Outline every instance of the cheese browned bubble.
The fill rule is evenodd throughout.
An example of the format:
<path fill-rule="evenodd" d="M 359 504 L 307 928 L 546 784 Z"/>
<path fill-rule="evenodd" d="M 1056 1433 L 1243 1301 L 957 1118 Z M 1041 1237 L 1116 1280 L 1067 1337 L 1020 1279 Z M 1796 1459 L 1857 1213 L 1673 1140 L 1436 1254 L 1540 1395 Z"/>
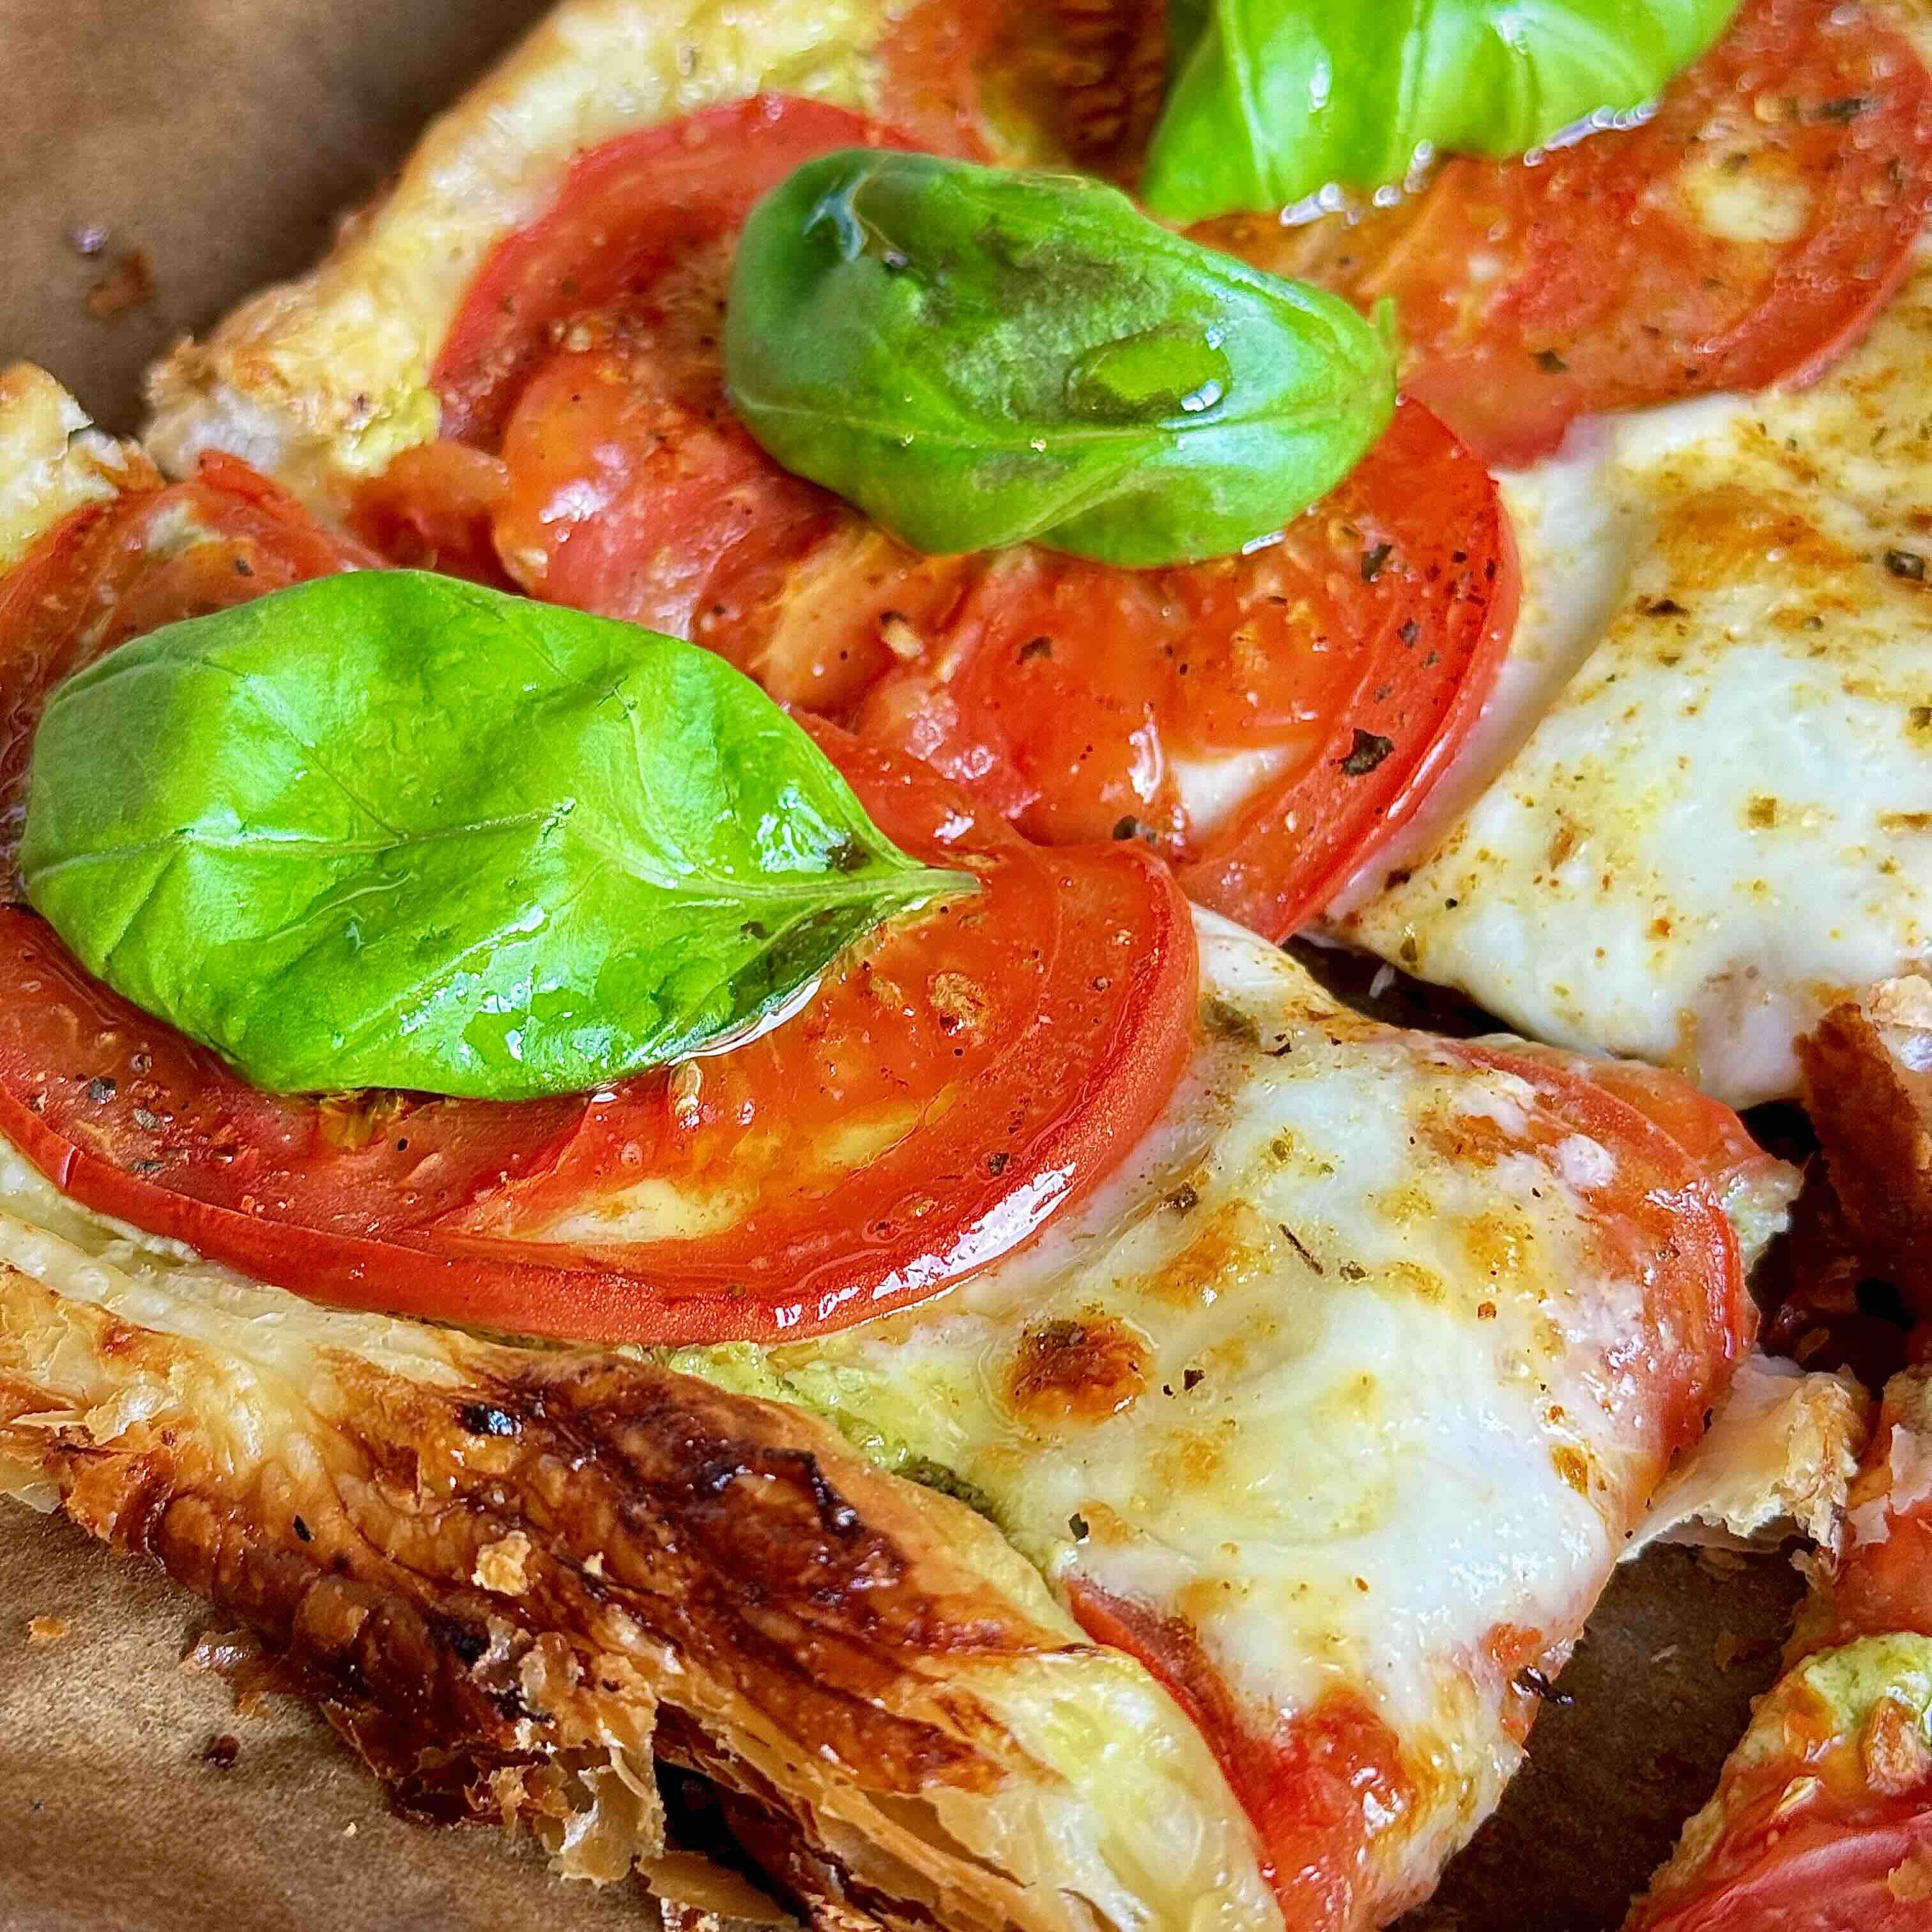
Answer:
<path fill-rule="evenodd" d="M 1796 1039 L 1838 1000 L 1932 959 L 1932 682 L 1924 639 L 1932 616 L 1932 432 L 1923 374 L 1932 350 L 1932 262 L 1924 259 L 1866 342 L 1813 389 L 1708 400 L 1581 426 L 1563 456 L 1504 482 L 1523 560 L 1525 614 L 1489 717 L 1419 821 L 1330 910 L 1334 930 L 1424 979 L 1456 986 L 1514 1025 L 1539 1037 L 1666 1064 L 1738 1106 L 1797 1093 Z"/>

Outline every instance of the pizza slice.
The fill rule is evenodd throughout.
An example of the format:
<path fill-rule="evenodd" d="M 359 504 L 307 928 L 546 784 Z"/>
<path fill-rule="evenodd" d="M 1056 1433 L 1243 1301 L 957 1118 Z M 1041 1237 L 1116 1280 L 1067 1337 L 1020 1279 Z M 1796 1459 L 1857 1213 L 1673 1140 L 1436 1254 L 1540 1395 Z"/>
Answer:
<path fill-rule="evenodd" d="M 1852 1501 L 1850 1546 L 1840 1560 L 1821 1562 L 1786 1655 L 1785 1675 L 1759 1704 L 1711 1802 L 1688 1823 L 1677 1851 L 1631 1912 L 1630 1931 L 1712 1932 L 1914 1928 L 1924 1924 L 1932 1898 L 1932 1630 L 1928 1630 L 1927 1439 L 1932 1424 L 1924 1373 L 1915 1370 L 1894 1378 Z"/>
<path fill-rule="evenodd" d="M 143 1553 L 248 1623 L 406 1802 L 435 1814 L 530 1820 L 566 1868 L 615 1878 L 665 1856 L 653 1756 L 715 1786 L 744 1854 L 781 1893 L 860 1924 L 1368 1926 L 1424 1895 L 1516 1767 L 1539 1699 L 1667 1470 L 1701 1435 L 1755 1325 L 1742 1271 L 1792 1185 L 1724 1108 L 1654 1072 L 1400 1030 L 1342 1007 L 1277 950 L 1206 913 L 1190 922 L 1180 1063 L 1136 1076 L 1147 1124 L 1123 1141 L 1058 1140 L 1091 1184 L 1051 1194 L 1021 1153 L 963 1162 L 928 1138 L 900 1197 L 920 1226 L 1038 1229 L 1033 1240 L 899 1250 L 825 1190 L 890 1182 L 861 1090 L 830 1106 L 784 1054 L 853 1023 L 842 974 L 868 980 L 867 1038 L 890 1047 L 898 1012 L 950 1063 L 1044 939 L 1032 867 L 1071 895 L 1105 878 L 1162 904 L 1166 875 L 1130 844 L 1040 856 L 995 822 L 973 844 L 970 806 L 916 765 L 873 752 L 847 767 L 886 822 L 915 844 L 911 804 L 942 795 L 955 860 L 980 866 L 982 932 L 1015 890 L 1032 928 L 973 977 L 939 966 L 938 920 L 887 929 L 760 1038 L 561 1102 L 268 1094 L 86 973 L 37 915 L 10 907 L 0 1216 L 0 1445 L 10 1487 Z M 305 610 L 362 557 L 236 458 L 216 454 L 176 485 L 94 437 L 45 378 L 11 377 L 34 417 L 3 430 L 49 476 L 35 542 L 0 584 L 16 811 L 26 728 L 94 664 L 153 665 L 163 640 L 278 604 Z M 858 1302 L 761 1287 L 748 1238 L 730 1254 L 737 1292 L 706 1294 L 686 1278 L 740 1226 L 847 1253 L 861 1233 L 890 1261 Z M 784 1113 L 784 1171 L 666 1153 L 740 1120 L 748 1084 Z M 1094 1088 L 1126 1103 L 1115 1063 L 1089 1060 L 1039 1082 L 1058 1121 Z M 576 1339 L 518 1343 L 478 1336 L 478 1326 Z M 1130 974 L 1136 1014 L 1171 994 Z M 788 1183 L 816 1219 L 784 1222 Z"/>
<path fill-rule="evenodd" d="M 1276 937 L 1326 907 L 1333 932 L 1544 1038 L 1666 1063 L 1738 1105 L 1796 1092 L 1796 1040 L 1837 997 L 1923 963 L 1928 772 L 1914 675 L 1923 286 L 1914 251 L 1932 185 L 1932 98 L 1916 19 L 1804 0 L 1754 0 L 1640 124 L 1599 130 L 1546 161 L 1454 161 L 1419 196 L 1290 225 L 1236 215 L 1198 232 L 1263 266 L 1398 308 L 1409 396 L 1382 440 L 1334 494 L 1250 559 L 1129 572 L 1026 547 L 991 556 L 922 558 L 769 458 L 732 418 L 713 323 L 733 235 L 754 195 L 821 147 L 885 140 L 1014 162 L 1132 163 L 1160 52 L 1136 10 L 780 8 L 731 17 L 569 0 L 513 60 L 435 127 L 395 187 L 307 280 L 265 294 L 154 373 L 154 448 L 176 471 L 210 446 L 244 452 L 403 560 L 430 562 L 699 638 L 792 700 L 934 761 L 1038 838 L 1141 838 L 1178 862 L 1190 895 Z"/>

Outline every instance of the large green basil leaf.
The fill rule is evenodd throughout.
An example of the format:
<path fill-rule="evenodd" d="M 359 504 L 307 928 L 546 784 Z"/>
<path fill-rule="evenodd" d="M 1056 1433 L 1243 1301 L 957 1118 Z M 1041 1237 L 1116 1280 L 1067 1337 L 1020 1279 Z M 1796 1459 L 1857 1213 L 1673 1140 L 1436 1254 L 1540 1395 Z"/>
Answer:
<path fill-rule="evenodd" d="M 1329 294 L 1268 275 L 1161 229 L 1114 188 L 1085 178 L 1003 171 L 920 154 L 853 150 L 806 164 L 754 207 L 740 242 L 726 325 L 726 360 L 736 408 L 755 437 L 787 467 L 838 491 L 916 548 L 946 554 L 1031 542 L 1119 565 L 1150 566 L 1229 554 L 1269 536 L 1343 478 L 1384 427 L 1394 406 L 1393 349 L 1385 334 Z"/>
<path fill-rule="evenodd" d="M 1191 0 L 1168 100 L 1151 142 L 1141 188 L 1148 206 L 1167 218 L 1189 222 L 1236 210 L 1284 208 L 1334 182 L 1365 188 L 1402 180 L 1422 146 L 1500 158 L 1522 153 L 1586 117 L 1636 107 L 1718 39 L 1737 8 L 1733 0 Z"/>
<path fill-rule="evenodd" d="M 159 631 L 119 649 L 56 690 L 35 737 L 21 867 L 28 896 L 92 972 L 276 1091 L 392 1087 L 505 1100 L 589 1088 L 716 1042 L 775 1010 L 878 922 L 972 883 L 914 863 L 884 838 L 831 763 L 765 695 L 716 656 L 655 633 L 418 572 L 338 574 Z"/>

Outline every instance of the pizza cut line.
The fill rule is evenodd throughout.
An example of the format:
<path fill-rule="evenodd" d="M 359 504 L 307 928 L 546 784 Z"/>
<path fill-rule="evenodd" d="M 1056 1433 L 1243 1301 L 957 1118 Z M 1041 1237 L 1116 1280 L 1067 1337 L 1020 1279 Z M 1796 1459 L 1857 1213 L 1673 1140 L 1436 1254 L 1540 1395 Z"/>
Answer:
<path fill-rule="evenodd" d="M 1408 343 L 1403 398 L 1354 470 L 1270 541 L 1151 569 L 1054 546 L 918 555 L 821 486 L 779 468 L 740 421 L 723 351 L 733 254 L 764 190 L 832 153 L 1131 166 L 1132 118 L 1058 123 L 1040 104 L 1138 98 L 1146 34 L 1072 59 L 1061 10 L 574 1 L 427 136 L 396 186 L 306 280 L 260 297 L 157 371 L 142 448 L 93 430 L 50 378 L 0 377 L 0 1478 L 242 1616 L 406 1808 L 534 1825 L 559 1870 L 648 1884 L 680 1850 L 653 1762 L 702 1779 L 737 1858 L 817 1924 L 1345 1928 L 1384 1924 L 1426 1895 L 1519 1763 L 1543 1691 L 1617 1562 L 1665 1527 L 1774 1539 L 1794 1524 L 1856 1571 L 1842 1499 L 1863 1433 L 1850 1378 L 1755 1354 L 1747 1271 L 1780 1235 L 1798 1177 L 1730 1111 L 1799 1091 L 1800 1063 L 1863 1251 L 1910 1294 L 1916 1218 L 1877 1207 L 1892 1150 L 1820 1100 L 1856 1001 L 1925 962 L 1931 814 L 1914 646 L 1918 224 L 1932 195 L 1932 92 L 1915 19 L 1758 0 L 1674 83 L 1654 121 L 1593 135 L 1544 177 L 1456 161 L 1382 231 L 1382 212 L 1209 226 L 1230 250 L 1359 299 L 1418 288 L 1490 194 L 1534 201 L 1515 246 L 1553 220 L 1587 238 L 1608 170 L 1734 250 L 1700 293 L 1637 248 L 1630 284 L 1705 345 L 1661 387 L 1630 313 L 1582 302 L 1534 326 L 1503 306 Z M 746 672 L 796 717 L 752 708 L 861 832 L 832 847 L 832 872 L 876 870 L 862 837 L 950 881 L 665 1068 L 514 1099 L 267 1092 L 120 977 L 164 933 L 177 874 L 194 905 L 254 891 L 203 822 L 144 875 L 87 970 L 26 902 L 118 850 L 47 860 L 54 725 L 112 680 L 238 664 L 283 737 L 285 645 L 297 668 L 326 660 L 286 613 L 345 613 L 344 626 L 442 612 L 559 676 L 596 644 L 576 610 L 690 639 Z M 1531 1037 L 1443 1038 L 1344 1005 L 1271 942 L 1324 912 L 1329 934 L 1465 992 Z M 360 856 L 420 803 L 406 784 L 310 821 L 313 772 L 271 795 L 372 894 L 352 920 L 354 972 L 374 974 L 406 893 L 361 883 Z M 458 1060 L 522 1059 L 517 1023 L 471 1030 Z M 393 605 L 355 615 L 370 580 L 404 566 Z"/>

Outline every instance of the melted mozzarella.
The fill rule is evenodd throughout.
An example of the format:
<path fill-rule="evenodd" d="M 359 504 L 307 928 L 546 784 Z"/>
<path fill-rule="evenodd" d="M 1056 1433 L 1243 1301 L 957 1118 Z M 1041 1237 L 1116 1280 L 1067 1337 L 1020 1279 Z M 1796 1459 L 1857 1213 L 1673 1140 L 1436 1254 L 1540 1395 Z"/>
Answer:
<path fill-rule="evenodd" d="M 1184 1618 L 1249 1708 L 1290 1722 L 1340 1689 L 1364 1699 L 1396 1733 L 1420 1796 L 1374 1852 L 1378 1896 L 1428 1876 L 1492 1805 L 1520 1754 L 1508 1717 L 1512 1672 L 1488 1648 L 1505 1626 L 1558 1652 L 1575 1636 L 1664 1466 L 1658 1400 L 1636 1360 L 1658 1323 L 1640 1276 L 1609 1266 L 1586 1191 L 1615 1184 L 1617 1150 L 1575 1136 L 1539 1153 L 1526 1133 L 1536 1096 L 1515 1076 L 1472 1066 L 1429 1038 L 1366 1022 L 1334 1006 L 1289 959 L 1231 926 L 1202 914 L 1204 990 L 1214 1030 L 1173 1107 L 1122 1172 L 1034 1248 L 922 1310 L 764 1354 L 783 1394 L 834 1415 L 855 1440 L 950 1471 L 1058 1586 L 1084 1580 Z M 739 1355 L 682 1358 L 728 1376 Z"/>
<path fill-rule="evenodd" d="M 1526 622 L 1496 704 L 1423 824 L 1337 904 L 1336 930 L 1423 977 L 1456 986 L 1510 1022 L 1542 1038 L 1667 1064 L 1737 1105 L 1796 1091 L 1793 1039 L 1837 1000 L 1932 958 L 1932 683 L 1922 639 L 1932 596 L 1932 431 L 1922 372 L 1932 341 L 1932 267 L 1922 266 L 1865 344 L 1812 390 L 1706 402 L 1582 428 L 1562 458 L 1506 485 L 1524 556 Z"/>

